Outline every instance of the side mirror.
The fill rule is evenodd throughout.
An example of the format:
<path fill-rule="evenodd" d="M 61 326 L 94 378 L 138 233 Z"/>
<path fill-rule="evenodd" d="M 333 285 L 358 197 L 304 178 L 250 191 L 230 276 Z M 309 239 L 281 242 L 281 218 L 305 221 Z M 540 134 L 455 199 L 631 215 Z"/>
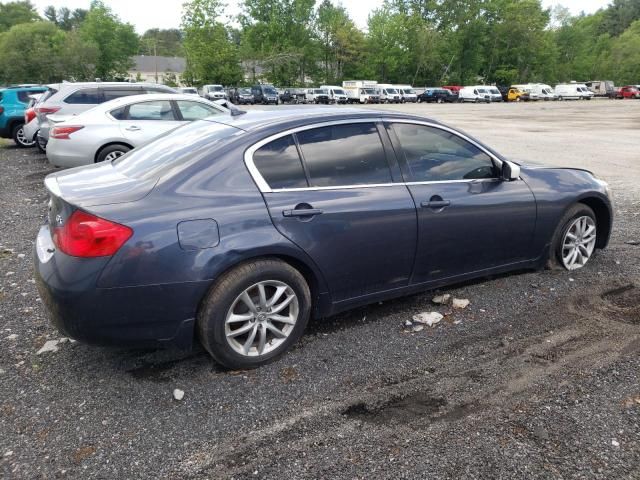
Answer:
<path fill-rule="evenodd" d="M 502 169 L 501 176 L 504 181 L 514 181 L 519 179 L 520 175 L 520 166 L 514 163 L 507 161 L 503 161 L 502 165 Z"/>

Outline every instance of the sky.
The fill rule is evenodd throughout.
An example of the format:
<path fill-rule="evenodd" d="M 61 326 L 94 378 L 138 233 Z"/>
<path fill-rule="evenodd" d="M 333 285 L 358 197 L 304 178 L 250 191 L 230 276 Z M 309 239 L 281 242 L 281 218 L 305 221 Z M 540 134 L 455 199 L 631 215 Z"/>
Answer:
<path fill-rule="evenodd" d="M 179 28 L 181 17 L 181 10 L 184 0 L 105 0 L 105 2 L 121 19 L 134 25 L 138 33 L 142 33 L 150 28 Z M 384 0 L 341 0 L 342 5 L 347 9 L 351 17 L 360 28 L 365 28 L 369 13 L 382 4 Z M 551 7 L 557 4 L 561 4 L 566 7 L 574 14 L 578 14 L 582 11 L 589 14 L 607 5 L 610 0 L 542 0 L 544 7 Z M 41 13 L 47 5 L 72 9 L 79 8 L 88 8 L 90 0 L 31 0 Z M 232 16 L 238 14 L 240 0 L 227 0 L 228 7 L 225 13 Z M 8 3 L 9 0 L 0 0 L 0 3 Z"/>

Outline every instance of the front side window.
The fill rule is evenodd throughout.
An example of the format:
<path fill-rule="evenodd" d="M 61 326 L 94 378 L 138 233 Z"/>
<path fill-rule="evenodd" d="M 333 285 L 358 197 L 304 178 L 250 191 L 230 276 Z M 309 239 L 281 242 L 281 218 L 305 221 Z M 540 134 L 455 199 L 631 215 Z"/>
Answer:
<path fill-rule="evenodd" d="M 193 121 L 198 120 L 222 113 L 219 110 L 212 106 L 200 102 L 184 101 L 177 101 L 177 104 L 182 114 L 183 120 L 188 121 Z"/>
<path fill-rule="evenodd" d="M 311 186 L 324 187 L 370 184 L 383 184 L 392 182 L 391 176 L 380 137 L 374 123 L 355 123 L 353 124 L 341 124 L 301 131 L 296 134 L 298 139 L 303 158 L 307 168 Z"/>
<path fill-rule="evenodd" d="M 172 121 L 176 120 L 170 101 L 163 100 L 161 101 L 153 101 L 137 103 L 129 106 L 128 117 L 129 120 L 136 120 L 140 121 L 145 120 L 168 121 Z"/>
<path fill-rule="evenodd" d="M 492 178 L 496 177 L 496 170 L 491 158 L 479 148 L 455 134 L 438 128 L 415 124 L 395 123 L 392 128 L 398 139 L 400 146 L 413 181 L 444 181 Z"/>
<path fill-rule="evenodd" d="M 293 138 L 290 134 L 286 136 L 279 138 L 261 147 L 253 154 L 253 160 L 254 164 L 264 179 L 272 189 L 293 188 L 308 187 L 307 182 L 300 158 Z"/>
<path fill-rule="evenodd" d="M 75 92 L 68 96 L 64 101 L 65 103 L 70 104 L 92 104 L 96 105 L 102 103 L 102 96 L 100 91 L 96 88 L 94 89 L 83 89 Z"/>

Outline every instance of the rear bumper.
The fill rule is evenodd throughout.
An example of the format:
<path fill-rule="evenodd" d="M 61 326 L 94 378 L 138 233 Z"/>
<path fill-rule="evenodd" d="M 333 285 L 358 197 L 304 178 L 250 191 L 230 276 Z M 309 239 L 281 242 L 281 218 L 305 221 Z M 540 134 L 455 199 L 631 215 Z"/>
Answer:
<path fill-rule="evenodd" d="M 47 142 L 46 151 L 47 158 L 50 164 L 59 167 L 74 167 L 93 164 L 94 162 L 95 150 L 91 151 L 81 142 L 77 142 L 73 140 L 65 140 L 51 139 Z"/>
<path fill-rule="evenodd" d="M 184 349 L 192 348 L 195 319 L 198 305 L 209 287 L 209 282 L 203 282 L 111 288 L 96 288 L 98 278 L 111 258 L 105 257 L 87 259 L 68 256 L 56 250 L 52 242 L 48 226 L 42 226 L 38 235 L 34 253 L 35 277 L 40 296 L 48 311 L 51 321 L 62 334 L 89 344 L 111 346 L 146 347 L 169 345 Z"/>

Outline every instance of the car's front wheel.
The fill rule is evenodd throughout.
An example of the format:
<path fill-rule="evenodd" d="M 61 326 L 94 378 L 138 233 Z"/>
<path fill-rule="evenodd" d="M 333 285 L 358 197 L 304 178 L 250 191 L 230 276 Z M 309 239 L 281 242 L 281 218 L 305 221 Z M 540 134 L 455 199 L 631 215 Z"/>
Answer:
<path fill-rule="evenodd" d="M 553 247 L 553 254 L 556 260 L 567 270 L 575 270 L 584 267 L 592 256 L 595 250 L 597 235 L 597 219 L 592 209 L 586 205 L 579 203 L 569 209 L 563 217 L 559 224 L 554 236 Z"/>
<path fill-rule="evenodd" d="M 106 147 L 101 150 L 96 157 L 96 163 L 105 161 L 110 162 L 116 159 L 131 150 L 129 146 L 121 144 L 114 144 Z"/>
<path fill-rule="evenodd" d="M 205 299 L 198 314 L 197 323 L 198 335 L 203 346 L 217 361 L 226 367 L 238 369 L 253 368 L 269 363 L 287 351 L 302 335 L 310 315 L 311 297 L 308 285 L 304 278 L 295 268 L 279 260 L 265 259 L 245 263 L 226 273 L 215 284 Z"/>
<path fill-rule="evenodd" d="M 27 138 L 24 129 L 24 124 L 19 124 L 14 127 L 12 133 L 13 139 L 18 146 L 22 148 L 27 148 L 35 146 L 35 141 L 31 138 Z"/>

